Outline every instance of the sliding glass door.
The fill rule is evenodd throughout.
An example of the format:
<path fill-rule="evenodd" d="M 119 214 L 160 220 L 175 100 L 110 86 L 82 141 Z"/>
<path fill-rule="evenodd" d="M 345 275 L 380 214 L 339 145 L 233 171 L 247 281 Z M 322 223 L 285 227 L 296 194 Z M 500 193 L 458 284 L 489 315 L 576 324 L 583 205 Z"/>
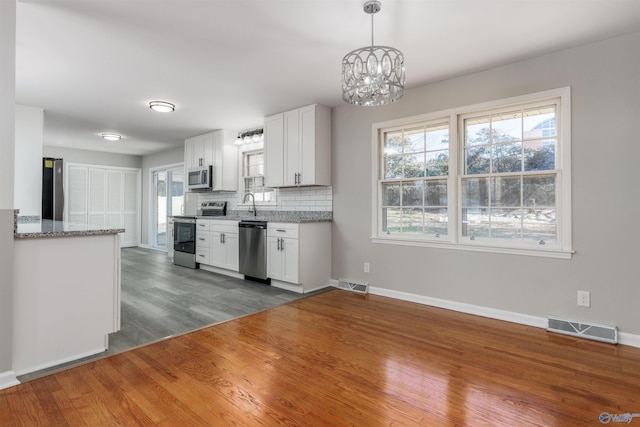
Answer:
<path fill-rule="evenodd" d="M 151 192 L 152 196 L 150 213 L 151 233 L 149 241 L 151 247 L 160 250 L 167 250 L 172 243 L 168 237 L 168 220 L 171 216 L 183 214 L 184 205 L 184 169 L 182 165 L 178 167 L 157 168 L 152 170 Z"/>

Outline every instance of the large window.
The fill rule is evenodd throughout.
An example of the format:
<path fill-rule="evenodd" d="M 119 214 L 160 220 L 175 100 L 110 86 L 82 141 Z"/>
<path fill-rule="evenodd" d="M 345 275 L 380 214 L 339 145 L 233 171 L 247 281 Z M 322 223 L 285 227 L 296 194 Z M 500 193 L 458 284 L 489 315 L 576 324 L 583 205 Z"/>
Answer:
<path fill-rule="evenodd" d="M 571 252 L 570 217 L 570 156 L 569 89 L 562 89 L 374 125 L 374 133 L 378 148 L 375 158 L 375 178 L 374 242 L 405 244 L 488 251 L 523 253 L 546 256 L 569 257 Z"/>
<path fill-rule="evenodd" d="M 447 234 L 447 196 L 447 180 L 449 165 L 449 132 L 448 123 L 439 122 L 388 130 L 383 133 L 383 176 L 381 182 L 382 199 L 381 203 L 383 224 L 382 231 L 389 234 L 396 233 L 439 236 Z"/>

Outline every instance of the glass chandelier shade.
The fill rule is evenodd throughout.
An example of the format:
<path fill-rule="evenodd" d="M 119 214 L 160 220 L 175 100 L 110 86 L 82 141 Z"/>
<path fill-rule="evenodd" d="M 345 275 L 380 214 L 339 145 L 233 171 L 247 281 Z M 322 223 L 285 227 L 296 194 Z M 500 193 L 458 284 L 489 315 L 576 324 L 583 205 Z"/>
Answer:
<path fill-rule="evenodd" d="M 373 15 L 380 10 L 380 2 L 376 1 L 365 2 L 364 12 L 371 14 L 372 24 L 372 41 L 371 46 L 354 50 L 345 55 L 342 61 L 342 94 L 343 100 L 354 105 L 367 106 L 376 106 L 388 104 L 395 102 L 403 97 L 405 76 L 404 55 L 397 49 L 385 46 L 375 46 L 373 42 Z"/>

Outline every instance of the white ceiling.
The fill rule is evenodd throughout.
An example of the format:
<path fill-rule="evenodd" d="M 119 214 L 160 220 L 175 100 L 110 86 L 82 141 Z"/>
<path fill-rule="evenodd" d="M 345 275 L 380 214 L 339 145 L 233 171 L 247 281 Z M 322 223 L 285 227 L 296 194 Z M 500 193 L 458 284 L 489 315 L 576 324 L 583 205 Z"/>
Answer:
<path fill-rule="evenodd" d="M 316 102 L 330 106 L 341 106 L 340 64 L 346 52 L 370 44 L 370 17 L 362 11 L 362 0 L 19 0 L 17 6 L 16 102 L 45 109 L 44 145 L 143 155 L 181 145 L 185 138 L 219 128 L 243 130 L 259 126 L 266 115 Z M 404 52 L 408 88 L 599 40 L 640 31 L 640 0 L 383 0 L 382 11 L 375 16 L 375 44 L 393 46 Z M 147 108 L 152 99 L 173 102 L 177 108 L 174 113 L 160 114 Z M 116 132 L 125 137 L 119 143 L 101 140 L 101 132 Z"/>

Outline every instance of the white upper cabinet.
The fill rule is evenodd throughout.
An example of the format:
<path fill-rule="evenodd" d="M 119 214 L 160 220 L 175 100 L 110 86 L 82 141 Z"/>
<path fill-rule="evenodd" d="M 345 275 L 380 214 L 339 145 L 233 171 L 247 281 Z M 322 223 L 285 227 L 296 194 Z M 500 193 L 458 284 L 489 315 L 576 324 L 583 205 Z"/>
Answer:
<path fill-rule="evenodd" d="M 217 130 L 209 133 L 188 138 L 185 141 L 185 170 L 195 167 L 213 165 L 213 191 L 237 191 L 238 185 L 238 147 L 234 144 L 237 134 L 235 131 L 221 130 Z"/>
<path fill-rule="evenodd" d="M 310 186 L 319 185 L 331 185 L 331 110 L 327 107 L 315 104 L 265 118 L 265 186 L 272 187 Z"/>
<path fill-rule="evenodd" d="M 282 113 L 265 118 L 264 130 L 265 162 L 265 187 L 280 187 L 284 185 L 284 114 Z"/>

